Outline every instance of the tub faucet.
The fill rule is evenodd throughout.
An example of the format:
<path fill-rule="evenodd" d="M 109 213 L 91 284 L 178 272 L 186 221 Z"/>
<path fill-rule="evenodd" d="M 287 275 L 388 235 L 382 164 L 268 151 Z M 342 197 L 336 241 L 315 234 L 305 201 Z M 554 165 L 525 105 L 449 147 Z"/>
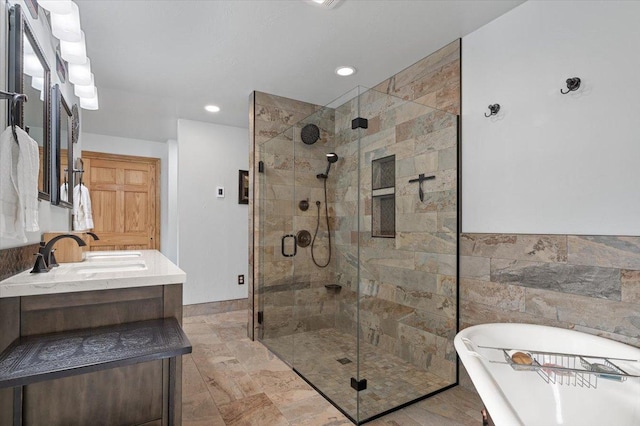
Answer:
<path fill-rule="evenodd" d="M 40 243 L 39 253 L 36 254 L 36 262 L 31 272 L 36 273 L 48 272 L 53 267 L 58 266 L 58 265 L 53 254 L 53 245 L 59 240 L 65 238 L 72 238 L 77 242 L 79 246 L 86 246 L 86 244 L 82 239 L 75 235 L 71 234 L 62 234 L 53 238 L 45 244 L 44 241 Z"/>

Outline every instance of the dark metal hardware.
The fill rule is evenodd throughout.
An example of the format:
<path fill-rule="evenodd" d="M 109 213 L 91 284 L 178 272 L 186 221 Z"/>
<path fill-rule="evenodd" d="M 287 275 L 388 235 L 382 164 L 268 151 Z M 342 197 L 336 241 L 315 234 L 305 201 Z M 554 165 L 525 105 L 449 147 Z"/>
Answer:
<path fill-rule="evenodd" d="M 31 272 L 32 273 L 44 273 L 49 271 L 47 267 L 46 263 L 44 259 L 44 255 L 41 253 L 35 253 L 34 256 L 36 256 L 36 260 L 33 268 Z"/>
<path fill-rule="evenodd" d="M 299 203 L 299 209 L 302 211 L 307 211 L 309 207 L 309 200 L 308 198 L 304 200 L 301 200 Z"/>
<path fill-rule="evenodd" d="M 306 230 L 302 230 L 297 233 L 297 245 L 303 248 L 307 247 L 311 244 L 312 238 L 310 232 Z"/>
<path fill-rule="evenodd" d="M 259 311 L 257 317 L 258 324 L 262 324 L 264 320 L 264 313 L 263 311 Z"/>
<path fill-rule="evenodd" d="M 92 232 L 85 232 L 85 233 L 93 238 L 93 240 L 100 240 L 100 239 L 97 234 L 96 234 Z M 153 239 L 152 237 L 151 239 Z"/>
<path fill-rule="evenodd" d="M 368 119 L 360 117 L 358 117 L 352 120 L 352 129 L 362 128 L 367 130 L 368 126 Z"/>
<path fill-rule="evenodd" d="M 492 104 L 488 106 L 488 108 L 490 112 L 489 114 L 484 114 L 485 117 L 490 117 L 496 115 L 497 115 L 500 110 L 500 105 L 496 103 L 497 104 Z"/>
<path fill-rule="evenodd" d="M 297 239 L 296 235 L 291 234 L 287 234 L 282 237 L 281 242 L 281 252 L 284 257 L 294 257 L 297 253 Z M 291 255 L 291 253 L 286 253 L 285 250 L 285 242 L 287 238 L 293 238 L 294 242 L 293 247 L 294 247 L 294 251 Z"/>
<path fill-rule="evenodd" d="M 11 100 L 10 104 L 9 115 L 10 125 L 12 129 L 12 133 L 14 137 L 14 141 L 18 144 L 18 139 L 16 130 L 17 114 L 17 105 L 20 101 L 24 102 L 28 101 L 27 95 L 18 93 L 11 92 L 7 92 L 0 90 L 0 99 L 6 99 Z"/>
<path fill-rule="evenodd" d="M 427 180 L 430 180 L 435 179 L 435 175 L 429 176 L 425 176 L 425 174 L 421 173 L 418 178 L 409 180 L 408 182 L 411 183 L 418 182 L 419 184 L 419 198 L 421 202 L 424 201 L 424 192 L 422 188 L 422 183 Z"/>
<path fill-rule="evenodd" d="M 39 252 L 34 267 L 31 272 L 34 273 L 47 272 L 50 268 L 58 265 L 53 254 L 53 245 L 59 240 L 65 238 L 70 238 L 75 240 L 79 246 L 86 246 L 86 244 L 82 239 L 75 235 L 71 234 L 62 234 L 51 239 L 48 243 L 40 242 Z M 40 262 L 44 263 L 44 269 L 42 265 Z"/>
<path fill-rule="evenodd" d="M 367 380 L 365 379 L 359 380 L 359 381 L 352 377 L 351 380 L 351 387 L 355 390 L 359 392 L 360 391 L 367 389 Z"/>
<path fill-rule="evenodd" d="M 581 79 L 578 77 L 574 77 L 572 78 L 568 78 L 566 81 L 567 88 L 568 90 L 566 92 L 561 89 L 559 91 L 563 94 L 568 94 L 569 92 L 578 90 L 581 84 Z"/>
<path fill-rule="evenodd" d="M 264 173 L 265 167 L 264 168 L 264 163 L 263 161 L 259 161 L 258 164 L 258 169 L 259 173 Z"/>

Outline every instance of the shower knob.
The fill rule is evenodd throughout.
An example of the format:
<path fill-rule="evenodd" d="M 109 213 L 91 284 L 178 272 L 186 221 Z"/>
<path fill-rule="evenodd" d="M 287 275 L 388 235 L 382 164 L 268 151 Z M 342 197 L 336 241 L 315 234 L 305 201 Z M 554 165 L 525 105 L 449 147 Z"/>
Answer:
<path fill-rule="evenodd" d="M 303 248 L 309 246 L 311 242 L 311 235 L 309 231 L 305 230 L 302 230 L 297 233 L 297 242 L 298 246 Z"/>

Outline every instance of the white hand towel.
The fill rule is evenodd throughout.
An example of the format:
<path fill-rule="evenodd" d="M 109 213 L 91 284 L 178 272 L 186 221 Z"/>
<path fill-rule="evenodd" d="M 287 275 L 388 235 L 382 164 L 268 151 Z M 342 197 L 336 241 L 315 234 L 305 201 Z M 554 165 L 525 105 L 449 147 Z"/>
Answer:
<path fill-rule="evenodd" d="M 21 128 L 16 127 L 16 132 L 18 136 L 18 145 L 14 139 L 10 126 L 0 136 L 0 236 L 4 238 L 13 239 L 23 242 L 27 241 L 25 232 L 35 232 L 39 230 L 38 221 L 38 187 L 39 155 L 37 143 Z"/>
<path fill-rule="evenodd" d="M 74 187 L 73 199 L 74 209 L 73 207 L 74 215 L 73 229 L 78 231 L 91 230 L 94 226 L 92 215 L 92 210 L 89 190 L 83 185 L 79 184 Z"/>

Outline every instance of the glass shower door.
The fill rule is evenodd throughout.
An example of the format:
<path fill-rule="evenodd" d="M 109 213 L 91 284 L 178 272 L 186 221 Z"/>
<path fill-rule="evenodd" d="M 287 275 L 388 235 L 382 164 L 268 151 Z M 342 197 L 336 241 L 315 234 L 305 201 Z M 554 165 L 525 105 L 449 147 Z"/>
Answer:
<path fill-rule="evenodd" d="M 258 170 L 259 192 L 255 197 L 261 201 L 255 205 L 259 212 L 258 228 L 260 249 L 258 250 L 260 267 L 259 271 L 258 286 L 259 311 L 258 316 L 259 329 L 258 338 L 289 365 L 293 364 L 294 351 L 293 334 L 297 327 L 294 312 L 296 281 L 294 264 L 298 249 L 293 226 L 294 207 L 294 161 L 293 128 L 289 129 L 261 145 L 259 152 L 260 165 Z"/>

